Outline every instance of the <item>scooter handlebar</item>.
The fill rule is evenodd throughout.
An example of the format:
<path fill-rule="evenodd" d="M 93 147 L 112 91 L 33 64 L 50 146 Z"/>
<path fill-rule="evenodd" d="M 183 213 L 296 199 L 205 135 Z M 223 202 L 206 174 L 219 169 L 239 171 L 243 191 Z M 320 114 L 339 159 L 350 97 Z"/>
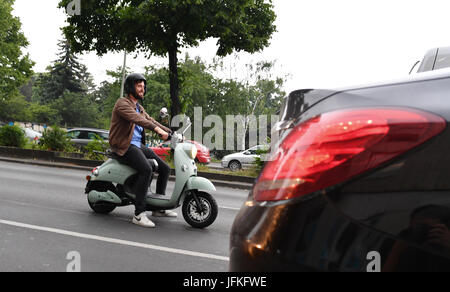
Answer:
<path fill-rule="evenodd" d="M 170 134 L 169 135 L 169 139 L 173 148 L 175 148 L 176 144 L 184 141 L 185 138 L 184 137 L 182 134 L 175 132 Z"/>

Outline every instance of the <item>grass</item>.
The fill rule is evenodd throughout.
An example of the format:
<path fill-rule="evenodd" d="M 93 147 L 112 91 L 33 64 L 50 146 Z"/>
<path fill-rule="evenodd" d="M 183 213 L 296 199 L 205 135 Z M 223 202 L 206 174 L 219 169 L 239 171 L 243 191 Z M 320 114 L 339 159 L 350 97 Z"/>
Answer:
<path fill-rule="evenodd" d="M 260 172 L 260 170 L 256 167 L 252 167 L 252 168 L 235 171 L 225 170 L 210 169 L 207 165 L 197 164 L 198 171 L 201 172 L 215 173 L 222 174 L 238 176 L 253 177 L 255 178 L 259 176 Z M 173 169 L 175 168 L 174 165 L 173 161 L 170 161 L 166 163 Z"/>
<path fill-rule="evenodd" d="M 223 161 L 221 159 L 213 158 L 211 158 L 211 162 L 214 163 L 220 163 Z"/>
<path fill-rule="evenodd" d="M 240 176 L 250 177 L 254 177 L 256 178 L 260 174 L 260 170 L 256 167 L 251 168 L 247 169 L 237 170 L 239 171 L 223 170 L 211 169 L 207 166 L 205 165 L 197 164 L 198 170 L 198 171 L 203 172 L 216 173 L 229 175 Z"/>
<path fill-rule="evenodd" d="M 199 172 L 203 172 L 214 173 L 230 175 L 239 176 L 252 177 L 256 178 L 260 174 L 260 170 L 256 167 L 249 168 L 236 171 L 212 169 L 207 166 L 208 165 L 197 164 L 198 170 Z M 38 150 L 40 148 L 34 142 L 28 141 L 25 147 L 23 148 L 28 149 L 34 149 Z M 168 164 L 172 169 L 174 169 L 174 165 L 173 161 L 169 161 Z M 217 159 L 212 159 L 212 162 L 216 162 L 220 163 L 222 161 Z M 81 153 L 81 150 L 76 152 Z M 106 160 L 106 156 L 105 159 L 103 160 Z"/>

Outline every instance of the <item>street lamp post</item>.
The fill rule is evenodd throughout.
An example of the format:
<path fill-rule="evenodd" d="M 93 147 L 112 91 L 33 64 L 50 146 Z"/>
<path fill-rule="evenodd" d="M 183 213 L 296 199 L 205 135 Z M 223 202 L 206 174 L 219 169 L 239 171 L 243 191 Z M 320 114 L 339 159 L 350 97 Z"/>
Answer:
<path fill-rule="evenodd" d="M 118 98 L 122 98 L 124 93 L 124 86 L 126 71 L 126 50 L 124 53 L 124 58 L 122 70 L 122 79 L 121 86 L 120 97 Z"/>

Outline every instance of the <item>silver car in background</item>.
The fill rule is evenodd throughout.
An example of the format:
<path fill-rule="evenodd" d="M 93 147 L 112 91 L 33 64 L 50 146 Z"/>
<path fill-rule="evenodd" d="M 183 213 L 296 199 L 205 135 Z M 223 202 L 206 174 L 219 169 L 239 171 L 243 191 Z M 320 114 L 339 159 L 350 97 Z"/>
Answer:
<path fill-rule="evenodd" d="M 238 153 L 234 153 L 223 157 L 222 162 L 222 168 L 229 168 L 232 172 L 243 168 L 247 168 L 252 166 L 256 163 L 256 158 L 258 158 L 261 156 L 256 152 L 259 150 L 268 150 L 270 146 L 264 145 L 258 145 Z"/>

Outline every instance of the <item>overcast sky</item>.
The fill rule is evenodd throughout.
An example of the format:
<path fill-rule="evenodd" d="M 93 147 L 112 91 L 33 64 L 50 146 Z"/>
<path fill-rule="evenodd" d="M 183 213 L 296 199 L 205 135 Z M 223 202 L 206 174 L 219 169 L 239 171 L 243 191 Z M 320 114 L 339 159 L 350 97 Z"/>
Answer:
<path fill-rule="evenodd" d="M 227 59 L 226 63 L 236 62 L 239 67 L 251 61 L 266 60 L 277 60 L 277 75 L 291 74 L 285 87 L 287 92 L 303 88 L 335 88 L 354 84 L 369 83 L 400 77 L 407 75 L 411 67 L 430 48 L 441 46 L 450 46 L 448 0 L 380 0 L 374 1 L 359 0 L 273 0 L 277 17 L 277 31 L 273 36 L 270 46 L 260 53 L 252 55 L 240 52 L 237 60 L 233 57 Z M 35 64 L 34 71 L 41 72 L 56 59 L 57 41 L 63 37 L 59 28 L 65 25 L 66 16 L 63 10 L 57 8 L 58 0 L 33 1 L 29 0 L 16 0 L 14 15 L 20 17 L 22 29 L 30 44 L 27 50 Z M 101 58 L 97 57 L 93 52 L 81 57 L 82 62 L 87 65 L 97 84 L 106 78 L 106 70 L 114 69 L 123 64 L 123 54 L 109 54 Z M 211 61 L 216 50 L 215 40 L 203 42 L 198 48 L 186 50 L 192 56 L 199 56 L 206 61 Z M 144 65 L 167 63 L 166 59 L 152 58 L 148 60 L 141 56 L 134 60 L 131 55 L 127 62 L 133 71 L 143 72 Z"/>

